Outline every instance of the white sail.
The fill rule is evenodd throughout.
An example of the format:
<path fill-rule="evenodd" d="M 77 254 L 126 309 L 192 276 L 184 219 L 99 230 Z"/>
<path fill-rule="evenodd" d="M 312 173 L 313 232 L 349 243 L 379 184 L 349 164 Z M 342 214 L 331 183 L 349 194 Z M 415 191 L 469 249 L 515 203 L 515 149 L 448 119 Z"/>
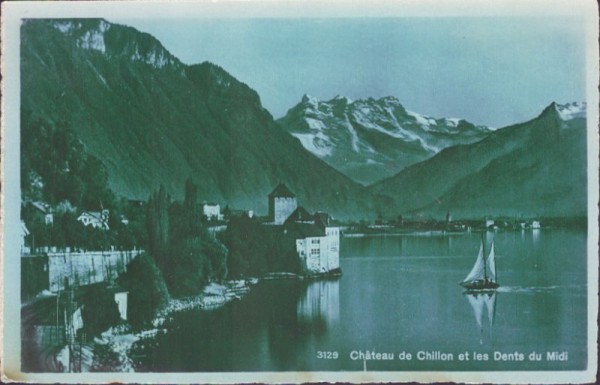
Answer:
<path fill-rule="evenodd" d="M 488 278 L 492 281 L 496 282 L 496 271 L 495 256 L 495 252 L 494 243 L 492 243 L 490 252 L 487 261 L 488 274 Z"/>
<path fill-rule="evenodd" d="M 475 264 L 470 272 L 466 277 L 463 282 L 467 282 L 477 280 L 484 279 L 484 267 L 483 246 L 483 242 L 480 247 L 479 253 Z"/>

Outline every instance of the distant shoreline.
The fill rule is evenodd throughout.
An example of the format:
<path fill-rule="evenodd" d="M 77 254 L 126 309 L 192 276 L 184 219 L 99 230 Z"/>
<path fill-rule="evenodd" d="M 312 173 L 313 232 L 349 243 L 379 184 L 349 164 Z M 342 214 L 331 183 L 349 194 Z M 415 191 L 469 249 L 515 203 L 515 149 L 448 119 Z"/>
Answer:
<path fill-rule="evenodd" d="M 572 217 L 541 217 L 532 219 L 500 217 L 491 220 L 487 223 L 480 219 L 476 220 L 430 221 L 404 221 L 404 223 L 393 222 L 383 222 L 375 225 L 365 224 L 348 224 L 342 227 L 342 237 L 348 238 L 380 235 L 387 236 L 435 236 L 467 234 L 471 232 L 494 231 L 522 231 L 560 229 L 587 229 L 587 216 L 574 216 Z"/>

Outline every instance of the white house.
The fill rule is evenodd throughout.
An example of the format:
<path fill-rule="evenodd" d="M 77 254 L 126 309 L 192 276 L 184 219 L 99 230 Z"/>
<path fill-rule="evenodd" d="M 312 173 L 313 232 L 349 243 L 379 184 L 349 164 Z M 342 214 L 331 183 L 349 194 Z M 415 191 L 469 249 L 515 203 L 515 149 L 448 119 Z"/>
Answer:
<path fill-rule="evenodd" d="M 220 210 L 220 205 L 216 203 L 212 203 L 204 202 L 202 203 L 202 207 L 203 215 L 209 220 L 223 220 L 224 217 Z"/>
<path fill-rule="evenodd" d="M 295 239 L 296 251 L 300 259 L 302 269 L 310 273 L 326 273 L 339 268 L 339 258 L 340 228 L 332 225 L 331 217 L 325 213 L 317 213 L 311 216 L 303 207 L 298 207 L 288 218 L 284 225 L 284 234 Z"/>
<path fill-rule="evenodd" d="M 296 250 L 299 256 L 302 268 L 311 273 L 325 273 L 339 268 L 339 228 L 329 227 L 324 234 L 320 232 L 307 233 L 296 239 Z"/>
<path fill-rule="evenodd" d="M 95 212 L 87 211 L 82 213 L 77 219 L 79 221 L 85 226 L 89 226 L 103 230 L 109 230 L 108 220 L 109 218 L 109 209 L 104 209 L 100 212 Z"/>

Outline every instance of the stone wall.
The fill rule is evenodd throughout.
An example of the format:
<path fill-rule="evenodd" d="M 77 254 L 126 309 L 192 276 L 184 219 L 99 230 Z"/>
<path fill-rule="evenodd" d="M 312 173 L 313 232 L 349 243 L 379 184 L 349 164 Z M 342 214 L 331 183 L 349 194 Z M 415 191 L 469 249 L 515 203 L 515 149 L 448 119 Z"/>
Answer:
<path fill-rule="evenodd" d="M 67 285 L 81 286 L 113 280 L 126 271 L 126 266 L 143 251 L 139 250 L 133 250 L 131 251 L 113 251 L 48 253 L 48 272 L 49 290 L 53 292 L 65 289 Z"/>

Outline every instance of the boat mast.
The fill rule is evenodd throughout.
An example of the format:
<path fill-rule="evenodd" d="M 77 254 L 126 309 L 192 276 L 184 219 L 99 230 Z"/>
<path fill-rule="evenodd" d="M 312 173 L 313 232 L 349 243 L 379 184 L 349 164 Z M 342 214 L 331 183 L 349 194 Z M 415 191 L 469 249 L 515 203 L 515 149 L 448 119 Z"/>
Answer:
<path fill-rule="evenodd" d="M 484 275 L 484 280 L 487 281 L 487 269 L 486 265 L 487 265 L 486 251 L 486 247 L 485 236 L 487 232 L 487 230 L 483 230 L 485 231 L 482 234 L 482 239 L 483 255 Z"/>
<path fill-rule="evenodd" d="M 494 244 L 495 238 L 492 242 L 491 248 L 494 249 L 494 282 L 498 282 L 497 272 L 495 258 L 495 251 Z M 489 260 L 489 257 L 488 258 Z"/>

